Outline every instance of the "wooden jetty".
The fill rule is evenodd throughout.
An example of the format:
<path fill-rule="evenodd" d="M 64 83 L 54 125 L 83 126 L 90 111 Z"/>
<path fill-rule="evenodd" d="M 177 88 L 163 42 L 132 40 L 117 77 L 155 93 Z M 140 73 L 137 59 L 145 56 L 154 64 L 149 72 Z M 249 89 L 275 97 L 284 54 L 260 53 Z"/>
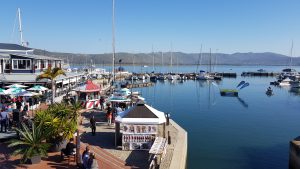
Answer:
<path fill-rule="evenodd" d="M 147 87 L 152 86 L 155 84 L 151 82 L 145 82 L 143 83 L 139 83 L 127 84 L 126 87 L 129 88 L 136 88 Z"/>
<path fill-rule="evenodd" d="M 279 73 L 273 72 L 242 72 L 241 76 L 275 76 L 279 75 Z"/>
<path fill-rule="evenodd" d="M 237 76 L 237 73 L 230 73 L 222 72 L 218 72 L 215 74 L 223 77 L 234 78 L 238 77 Z"/>

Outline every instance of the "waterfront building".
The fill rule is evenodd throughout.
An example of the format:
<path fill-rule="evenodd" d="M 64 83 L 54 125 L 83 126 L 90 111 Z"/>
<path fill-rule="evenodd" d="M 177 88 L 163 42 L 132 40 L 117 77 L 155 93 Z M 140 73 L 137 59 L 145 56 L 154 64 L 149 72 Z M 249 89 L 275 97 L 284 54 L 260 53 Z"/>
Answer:
<path fill-rule="evenodd" d="M 53 68 L 57 67 L 61 68 L 63 60 L 58 58 L 41 55 L 34 54 L 35 49 L 15 44 L 0 43 L 0 87 L 8 85 L 17 83 L 27 85 L 42 85 L 51 88 L 50 80 L 44 79 L 36 82 L 36 78 L 40 73 L 49 68 Z M 87 72 L 67 72 L 65 76 L 60 76 L 55 79 L 56 87 L 56 94 L 63 92 L 83 83 L 87 77 Z"/>

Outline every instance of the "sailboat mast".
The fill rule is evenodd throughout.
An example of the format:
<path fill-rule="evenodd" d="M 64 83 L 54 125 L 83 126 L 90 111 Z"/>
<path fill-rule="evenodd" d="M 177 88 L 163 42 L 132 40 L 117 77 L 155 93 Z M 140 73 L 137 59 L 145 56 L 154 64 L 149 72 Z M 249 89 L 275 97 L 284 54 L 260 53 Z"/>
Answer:
<path fill-rule="evenodd" d="M 112 73 L 114 83 L 115 81 L 115 0 L 112 0 L 112 47 L 113 51 L 111 52 L 113 52 L 112 57 Z"/>
<path fill-rule="evenodd" d="M 172 64 L 173 60 L 173 47 L 171 42 L 171 63 L 170 61 L 171 67 L 171 74 L 172 72 L 172 68 L 173 64 L 172 66 L 173 62 Z"/>
<path fill-rule="evenodd" d="M 211 47 L 210 50 L 210 62 L 209 69 L 209 73 L 211 73 L 211 66 L 212 62 L 211 57 Z"/>
<path fill-rule="evenodd" d="M 292 44 L 290 52 L 290 57 L 289 66 L 291 67 L 292 66 L 292 62 L 293 50 L 293 42 L 292 40 Z"/>
<path fill-rule="evenodd" d="M 19 25 L 20 39 L 20 45 L 23 46 L 24 46 L 23 35 L 22 28 L 21 13 L 20 7 L 19 9 L 18 7 L 18 11 Z"/>
<path fill-rule="evenodd" d="M 152 62 L 153 66 L 153 73 L 154 71 L 154 57 L 153 44 L 152 47 L 152 55 L 153 61 L 152 59 L 153 64 Z"/>
<path fill-rule="evenodd" d="M 161 67 L 163 68 L 164 63 L 163 62 L 163 52 L 161 52 Z"/>
<path fill-rule="evenodd" d="M 200 61 L 202 58 L 202 45 L 201 43 L 200 53 L 198 58 L 198 62 L 196 70 L 197 73 L 198 71 L 200 63 L 201 65 Z"/>
<path fill-rule="evenodd" d="M 135 71 L 135 64 L 134 63 L 135 55 L 133 53 L 132 60 L 132 64 L 134 73 Z"/>

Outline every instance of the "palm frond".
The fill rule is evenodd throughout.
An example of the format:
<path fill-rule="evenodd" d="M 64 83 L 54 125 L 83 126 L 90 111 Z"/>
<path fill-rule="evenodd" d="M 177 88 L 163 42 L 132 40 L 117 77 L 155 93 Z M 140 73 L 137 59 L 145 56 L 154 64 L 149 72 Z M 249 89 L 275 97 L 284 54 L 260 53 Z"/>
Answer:
<path fill-rule="evenodd" d="M 66 76 L 65 71 L 63 69 L 59 68 L 55 67 L 57 68 L 53 68 L 51 73 L 53 76 L 53 78 L 56 78 L 57 76 L 62 75 Z"/>

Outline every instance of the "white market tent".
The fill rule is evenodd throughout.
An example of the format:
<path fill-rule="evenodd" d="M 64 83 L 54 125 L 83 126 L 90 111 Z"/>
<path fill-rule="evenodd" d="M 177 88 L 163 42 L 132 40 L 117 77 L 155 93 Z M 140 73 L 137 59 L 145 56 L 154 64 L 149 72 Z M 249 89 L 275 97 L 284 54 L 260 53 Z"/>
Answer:
<path fill-rule="evenodd" d="M 138 104 L 124 111 L 119 113 L 115 120 L 117 122 L 125 124 L 152 124 L 150 125 L 162 124 L 166 122 L 166 118 L 164 112 L 162 112 L 144 103 L 138 103 Z"/>

